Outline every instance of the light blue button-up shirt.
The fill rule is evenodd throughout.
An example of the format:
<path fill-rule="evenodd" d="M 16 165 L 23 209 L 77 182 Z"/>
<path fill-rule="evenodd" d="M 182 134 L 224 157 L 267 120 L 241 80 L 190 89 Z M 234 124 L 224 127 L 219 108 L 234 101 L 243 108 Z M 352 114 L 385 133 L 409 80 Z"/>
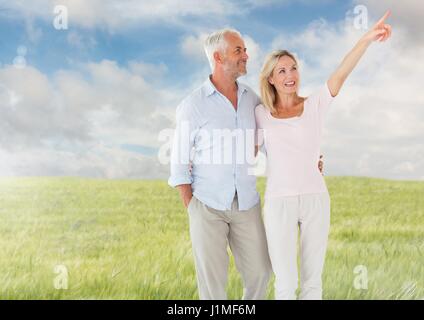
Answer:
<path fill-rule="evenodd" d="M 247 86 L 238 82 L 238 93 L 237 111 L 227 98 L 219 92 L 208 78 L 202 86 L 193 92 L 181 102 L 176 111 L 176 127 L 171 155 L 171 173 L 168 183 L 173 187 L 183 184 L 191 184 L 194 196 L 209 207 L 219 210 L 230 210 L 236 191 L 238 196 L 239 210 L 247 210 L 259 203 L 259 195 L 256 189 L 256 177 L 253 173 L 254 145 L 254 138 L 256 127 L 254 109 L 261 101 L 254 91 Z M 192 170 L 190 174 L 190 161 L 192 165 Z"/>

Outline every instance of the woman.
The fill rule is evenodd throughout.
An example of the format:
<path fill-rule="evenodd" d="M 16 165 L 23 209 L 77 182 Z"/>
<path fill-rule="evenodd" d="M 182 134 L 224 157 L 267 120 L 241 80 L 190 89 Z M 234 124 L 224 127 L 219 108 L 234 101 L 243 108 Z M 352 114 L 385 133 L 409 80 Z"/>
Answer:
<path fill-rule="evenodd" d="M 275 276 L 275 299 L 294 299 L 298 283 L 297 262 L 297 248 L 298 228 L 300 232 L 301 291 L 299 299 L 322 299 L 322 284 L 321 277 L 325 258 L 330 221 L 330 199 L 325 182 L 316 165 L 319 159 L 322 123 L 323 117 L 333 99 L 339 92 L 344 82 L 372 41 L 384 41 L 391 36 L 391 27 L 384 22 L 389 15 L 388 11 L 372 29 L 367 32 L 347 55 L 339 67 L 322 87 L 307 98 L 299 97 L 297 93 L 299 86 L 299 74 L 295 57 L 285 50 L 275 51 L 266 58 L 260 77 L 260 81 L 262 104 L 257 106 L 255 110 L 258 132 L 258 146 L 264 144 L 267 156 L 267 182 L 264 207 L 264 220 L 270 258 Z"/>

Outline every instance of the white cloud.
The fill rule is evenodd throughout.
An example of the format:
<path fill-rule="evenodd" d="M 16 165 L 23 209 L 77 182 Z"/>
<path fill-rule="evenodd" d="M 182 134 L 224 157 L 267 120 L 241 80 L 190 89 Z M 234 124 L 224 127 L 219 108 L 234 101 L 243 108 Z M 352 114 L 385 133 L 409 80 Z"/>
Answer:
<path fill-rule="evenodd" d="M 133 152 L 122 150 L 120 145 L 125 144 L 143 145 L 155 148 L 161 146 L 157 138 L 160 130 L 173 127 L 172 115 L 168 112 L 175 104 L 174 96 L 164 92 L 143 77 L 143 72 L 153 69 L 152 65 L 133 61 L 130 68 L 119 66 L 113 61 L 105 60 L 98 63 L 80 64 L 78 71 L 61 70 L 50 78 L 31 66 L 21 69 L 9 65 L 0 69 L 0 107 L 2 115 L 0 122 L 0 146 L 2 162 L 0 175 L 77 175 L 83 173 L 92 176 L 104 175 L 106 177 L 134 177 L 138 174 L 145 178 L 159 175 L 167 170 L 166 166 L 160 165 L 155 157 L 147 157 Z M 172 88 L 166 87 L 167 92 Z"/>
<path fill-rule="evenodd" d="M 228 23 L 225 18 L 236 16 L 242 16 L 260 7 L 286 5 L 296 2 L 292 0 L 215 0 L 211 1 L 187 0 L 163 0 L 159 1 L 141 0 L 36 0 L 29 1 L 21 0 L 10 1 L 0 0 L 0 6 L 8 11 L 8 16 L 23 17 L 29 21 L 34 18 L 41 18 L 47 21 L 53 21 L 54 15 L 53 10 L 56 5 L 66 6 L 69 14 L 69 27 L 77 26 L 85 28 L 98 28 L 114 32 L 127 27 L 151 24 L 162 24 L 173 25 L 190 30 L 199 26 L 199 22 L 191 18 L 201 18 L 204 26 L 208 21 L 215 25 Z M 328 4 L 336 0 L 301 0 L 301 4 Z"/>
<path fill-rule="evenodd" d="M 80 176 L 96 178 L 128 178 L 133 179 L 167 178 L 168 168 L 159 164 L 155 157 L 149 157 L 108 146 L 100 142 L 94 143 L 79 151 L 55 150 L 48 148 L 34 148 L 30 147 L 20 150 L 13 154 L 3 152 L 0 148 L 0 176 Z"/>
<path fill-rule="evenodd" d="M 69 28 L 75 25 L 87 28 L 98 28 L 108 30 L 112 32 L 124 28 L 135 25 L 151 24 L 155 24 L 159 22 L 170 24 L 177 24 L 181 26 L 190 22 L 186 17 L 203 17 L 209 19 L 214 19 L 233 14 L 239 14 L 238 6 L 232 1 L 217 0 L 213 1 L 205 1 L 200 4 L 198 0 L 183 0 L 179 1 L 169 0 L 154 1 L 144 0 L 123 0 L 119 1 L 113 0 L 38 0 L 28 1 L 20 0 L 9 2 L 11 1 L 0 0 L 1 7 L 12 11 L 13 15 L 20 17 L 37 17 L 52 21 L 54 17 L 53 8 L 57 5 L 62 5 L 67 7 L 69 16 Z"/>
<path fill-rule="evenodd" d="M 89 50 L 94 48 L 97 44 L 97 42 L 94 37 L 90 36 L 86 36 L 76 31 L 70 31 L 67 35 L 67 40 L 70 45 L 80 50 Z"/>
<path fill-rule="evenodd" d="M 254 90 L 259 94 L 259 89 L 258 84 L 259 76 L 262 65 L 265 58 L 265 53 L 260 46 L 253 38 L 248 35 L 243 35 L 243 37 L 247 51 L 248 56 L 249 56 L 247 68 L 248 72 L 241 80 L 242 81 L 250 86 Z"/>
<path fill-rule="evenodd" d="M 376 0 L 354 0 L 354 3 L 358 4 L 362 4 L 366 6 L 370 14 L 374 19 L 376 19 L 383 15 L 386 10 L 390 9 L 392 13 L 388 21 L 390 23 L 396 28 L 401 27 L 408 31 L 403 34 L 404 40 L 412 41 L 412 42 L 424 40 L 424 35 L 422 31 L 424 28 L 424 21 L 422 13 L 422 0 L 409 0 L 405 1 L 391 0 L 382 1 Z"/>
<path fill-rule="evenodd" d="M 196 36 L 194 35 L 189 35 L 182 39 L 181 44 L 181 52 L 189 59 L 194 59 L 197 61 L 203 62 L 204 63 L 208 63 L 203 46 L 206 39 L 208 35 L 208 33 L 202 33 Z"/>
<path fill-rule="evenodd" d="M 169 70 L 165 64 L 149 64 L 142 61 L 131 61 L 122 66 L 111 60 L 79 64 L 75 70 L 61 70 L 50 76 L 31 66 L 21 69 L 6 65 L 0 68 L 0 175 L 84 175 L 96 177 L 166 177 L 168 167 L 159 165 L 157 159 L 118 149 L 120 144 L 132 144 L 158 147 L 157 134 L 161 129 L 173 127 L 175 107 L 186 93 L 198 86 L 204 81 L 209 69 L 202 47 L 202 40 L 208 27 L 198 25 L 196 31 L 182 40 L 180 50 L 188 58 L 203 64 L 197 73 L 188 75 L 190 86 L 175 88 L 161 85 Z M 392 39 L 385 43 L 372 45 L 350 77 L 328 113 L 324 133 L 325 174 L 330 175 L 361 175 L 408 179 L 424 178 L 424 126 L 424 94 L 420 86 L 424 72 L 424 45 L 417 39 L 422 22 L 416 15 L 420 7 L 409 2 L 399 9 L 394 1 L 392 20 L 395 21 Z M 272 49 L 283 48 L 293 51 L 299 56 L 302 78 L 302 94 L 307 95 L 324 82 L 362 33 L 342 22 L 334 24 L 319 19 L 300 33 L 279 30 L 280 36 L 267 46 L 261 47 L 256 40 L 244 34 L 249 56 L 248 74 L 240 80 L 257 89 L 258 75 L 266 53 Z M 189 1 L 179 2 L 89 1 L 59 1 L 69 6 L 70 22 L 85 27 L 98 27 L 112 30 L 151 20 L 181 24 L 188 15 L 216 15 L 217 19 L 230 13 L 224 2 L 209 2 L 204 8 Z M 52 6 L 55 2 L 50 0 L 27 2 L 21 1 L 7 2 L 0 0 L 0 5 L 32 18 L 37 17 L 52 18 Z M 72 31 L 68 35 L 68 41 L 76 47 L 89 48 L 93 44 L 88 36 Z M 363 3 L 368 6 L 373 18 L 377 18 L 386 9 L 376 1 L 367 0 Z"/>
<path fill-rule="evenodd" d="M 36 26 L 35 22 L 31 18 L 27 18 L 25 22 L 26 30 L 29 41 L 33 43 L 38 43 L 42 37 L 43 35 L 42 29 Z"/>
<path fill-rule="evenodd" d="M 144 78 L 149 79 L 149 82 L 157 80 L 162 78 L 168 72 L 168 68 L 167 65 L 162 62 L 158 64 L 151 64 L 140 61 L 129 61 L 128 64 L 129 70 L 134 74 L 142 76 Z"/>

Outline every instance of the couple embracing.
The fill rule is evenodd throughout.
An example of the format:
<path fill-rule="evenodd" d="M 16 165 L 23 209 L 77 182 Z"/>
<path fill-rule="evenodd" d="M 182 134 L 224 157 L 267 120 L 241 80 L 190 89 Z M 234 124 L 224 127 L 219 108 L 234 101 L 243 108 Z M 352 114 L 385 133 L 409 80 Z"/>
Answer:
<path fill-rule="evenodd" d="M 287 50 L 277 50 L 268 55 L 264 63 L 259 78 L 260 98 L 252 89 L 236 80 L 247 72 L 248 54 L 242 37 L 237 30 L 223 29 L 210 34 L 205 42 L 205 51 L 211 66 L 212 73 L 200 88 L 193 92 L 181 102 L 176 111 L 176 128 L 171 156 L 171 174 L 168 183 L 178 189 L 189 216 L 190 233 L 195 264 L 199 299 L 227 299 L 226 290 L 229 259 L 227 248 L 230 247 L 237 268 L 243 280 L 243 299 L 264 299 L 271 274 L 275 273 L 275 299 L 295 299 L 298 285 L 297 252 L 298 231 L 300 235 L 300 299 L 322 299 L 322 277 L 330 225 L 330 197 L 319 164 L 321 136 L 324 117 L 332 101 L 355 66 L 373 41 L 384 41 L 391 36 L 391 26 L 384 23 L 388 12 L 369 31 L 364 34 L 327 81 L 308 97 L 298 96 L 300 77 L 296 57 Z M 267 179 L 262 216 L 260 199 L 256 187 L 256 180 L 249 161 L 239 161 L 235 156 L 224 162 L 210 161 L 210 154 L 226 154 L 233 155 L 239 151 L 256 153 L 260 147 L 267 157 Z M 239 135 L 221 144 L 212 138 L 218 131 L 246 133 L 245 137 L 252 137 L 250 143 L 255 147 L 249 148 L 249 139 L 238 139 Z"/>

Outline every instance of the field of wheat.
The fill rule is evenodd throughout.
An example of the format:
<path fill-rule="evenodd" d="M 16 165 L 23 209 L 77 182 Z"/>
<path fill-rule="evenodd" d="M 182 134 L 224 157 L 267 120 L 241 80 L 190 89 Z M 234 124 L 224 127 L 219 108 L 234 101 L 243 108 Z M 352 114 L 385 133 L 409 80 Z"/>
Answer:
<path fill-rule="evenodd" d="M 29 178 L 0 178 L 0 299 L 197 299 L 196 280 L 188 228 L 188 217 L 175 190 L 167 186 L 166 181 L 140 180 L 109 180 L 76 178 L 33 177 Z M 424 181 L 398 181 L 353 177 L 326 177 L 332 203 L 330 236 L 323 278 L 324 299 L 424 299 Z M 231 299 L 240 299 L 242 295 L 242 282 L 231 258 L 227 296 Z M 258 189 L 263 196 L 265 180 L 261 177 L 258 181 Z M 273 299 L 273 279 L 270 280 L 268 298 Z"/>

